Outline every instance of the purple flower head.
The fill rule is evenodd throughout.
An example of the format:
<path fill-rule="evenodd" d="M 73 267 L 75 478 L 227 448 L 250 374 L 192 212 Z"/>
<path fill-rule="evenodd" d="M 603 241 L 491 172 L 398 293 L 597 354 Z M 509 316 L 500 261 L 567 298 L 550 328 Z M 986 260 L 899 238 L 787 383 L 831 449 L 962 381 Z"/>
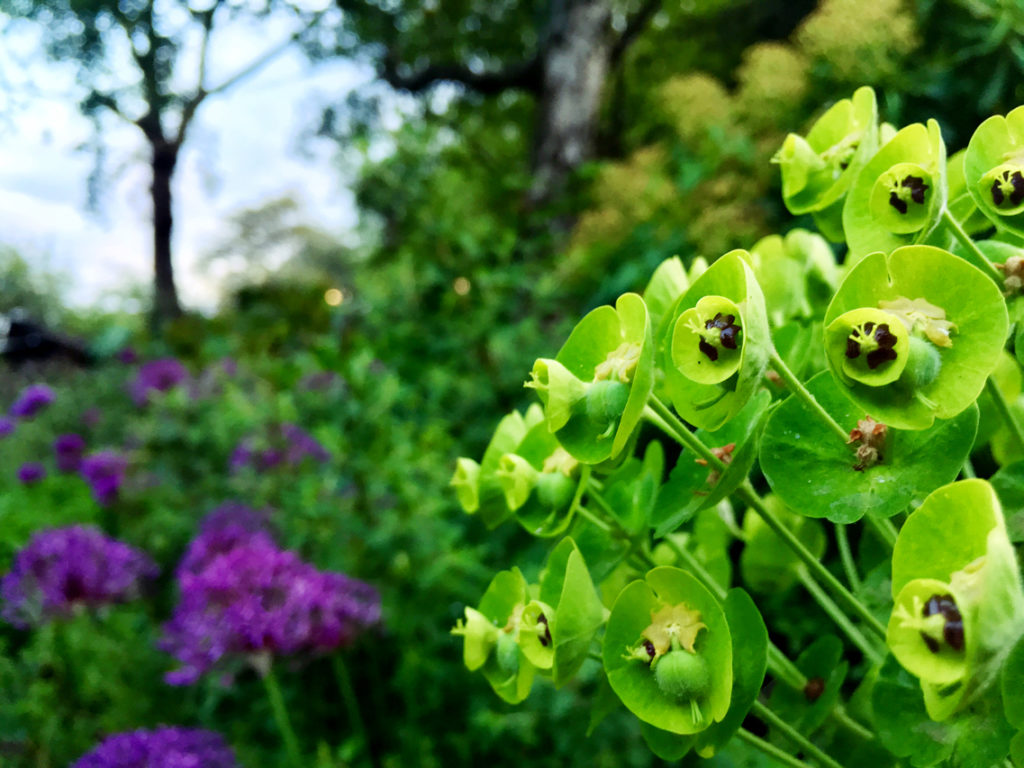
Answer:
<path fill-rule="evenodd" d="M 131 395 L 137 406 L 144 406 L 149 402 L 151 393 L 156 392 L 165 392 L 185 382 L 188 378 L 188 373 L 184 366 L 175 358 L 164 358 L 143 364 L 131 385 Z"/>
<path fill-rule="evenodd" d="M 132 346 L 125 346 L 118 351 L 115 356 L 117 360 L 123 364 L 128 365 L 136 363 L 138 360 L 138 355 Z"/>
<path fill-rule="evenodd" d="M 219 734 L 210 731 L 166 726 L 151 730 L 139 730 L 111 735 L 73 764 L 71 768 L 238 768 L 234 754 Z"/>
<path fill-rule="evenodd" d="M 330 459 L 330 454 L 315 438 L 296 424 L 286 423 L 276 428 L 269 429 L 266 435 L 260 439 L 250 438 L 243 439 L 232 453 L 229 464 L 232 473 L 237 473 L 247 466 L 262 472 L 270 470 L 283 464 L 288 467 L 299 467 L 307 458 L 322 464 Z"/>
<path fill-rule="evenodd" d="M 37 532 L 26 547 L 16 555 L 11 571 L 0 581 L 0 591 L 4 604 L 1 614 L 6 621 L 20 628 L 39 625 L 52 618 L 68 616 L 79 605 L 90 607 L 129 601 L 139 595 L 142 581 L 156 576 L 158 569 L 147 555 L 121 542 L 108 538 L 95 529 L 74 526 Z"/>
<path fill-rule="evenodd" d="M 22 419 L 29 419 L 36 415 L 39 411 L 55 401 L 55 393 L 48 385 L 30 385 L 21 392 L 9 411 L 11 416 Z"/>
<path fill-rule="evenodd" d="M 185 573 L 198 574 L 218 556 L 225 553 L 242 544 L 264 540 L 273 546 L 274 542 L 270 534 L 269 517 L 267 511 L 258 511 L 239 503 L 228 502 L 212 510 L 202 522 L 199 535 L 191 542 L 177 569 L 179 578 Z"/>
<path fill-rule="evenodd" d="M 90 484 L 95 500 L 102 506 L 107 506 L 114 501 L 124 480 L 128 462 L 125 457 L 110 450 L 103 450 L 89 455 L 82 460 L 79 471 L 82 477 Z"/>
<path fill-rule="evenodd" d="M 31 485 L 43 480 L 46 476 L 46 469 L 41 463 L 35 462 L 26 462 L 20 466 L 17 475 L 20 482 L 25 485 Z"/>
<path fill-rule="evenodd" d="M 53 445 L 58 471 L 66 473 L 77 472 L 81 466 L 85 447 L 85 441 L 79 434 L 69 433 L 58 436 L 54 441 Z"/>
<path fill-rule="evenodd" d="M 339 573 L 323 572 L 300 560 L 294 552 L 280 550 L 267 534 L 257 533 L 228 550 L 214 556 L 197 572 L 179 568 L 180 600 L 170 621 L 165 625 L 160 647 L 175 656 L 183 666 L 167 675 L 166 680 L 171 685 L 191 684 L 221 661 L 232 658 L 253 661 L 275 655 L 324 652 L 351 643 L 359 633 L 380 620 L 380 599 L 374 587 Z"/>
<path fill-rule="evenodd" d="M 3 438 L 13 433 L 16 427 L 16 423 L 10 418 L 0 416 L 0 438 Z"/>

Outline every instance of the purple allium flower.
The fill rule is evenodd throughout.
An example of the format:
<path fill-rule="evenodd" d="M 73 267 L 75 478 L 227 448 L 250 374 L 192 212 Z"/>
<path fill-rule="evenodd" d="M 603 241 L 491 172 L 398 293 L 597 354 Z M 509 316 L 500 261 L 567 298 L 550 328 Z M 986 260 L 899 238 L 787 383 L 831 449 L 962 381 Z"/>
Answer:
<path fill-rule="evenodd" d="M 196 571 L 179 567 L 180 600 L 170 621 L 165 625 L 160 647 L 177 658 L 183 666 L 165 676 L 171 685 L 191 684 L 224 658 L 239 657 L 256 663 L 273 655 L 325 652 L 351 643 L 359 633 L 380 620 L 380 596 L 372 586 L 339 573 L 323 572 L 304 562 L 293 552 L 280 550 L 267 533 L 255 532 L 228 550 L 215 554 Z M 194 543 L 188 554 L 213 552 L 211 543 Z M 201 532 L 200 538 L 214 539 L 226 530 Z M 200 565 L 198 555 L 192 562 Z"/>
<path fill-rule="evenodd" d="M 38 531 L 26 547 L 16 555 L 11 571 L 0 581 L 0 594 L 5 602 L 1 616 L 13 625 L 22 628 L 38 625 L 49 619 L 70 615 L 77 605 L 90 607 L 128 601 L 138 596 L 142 581 L 156 576 L 158 569 L 147 555 L 125 544 L 109 538 L 97 530 L 79 526 Z"/>
<path fill-rule="evenodd" d="M 188 378 L 188 373 L 184 366 L 175 358 L 164 358 L 143 364 L 131 385 L 131 394 L 136 405 L 143 406 L 148 403 L 152 392 L 165 392 L 185 382 Z"/>
<path fill-rule="evenodd" d="M 55 393 L 48 385 L 31 385 L 22 390 L 9 412 L 14 418 L 28 419 L 34 416 L 41 410 L 52 403 L 55 399 Z"/>
<path fill-rule="evenodd" d="M 330 454 L 314 437 L 297 425 L 290 423 L 285 423 L 276 428 L 270 428 L 265 438 L 259 440 L 252 438 L 243 439 L 234 450 L 230 458 L 229 464 L 231 472 L 235 473 L 248 466 L 260 471 L 267 471 L 283 464 L 289 467 L 298 467 L 308 458 L 320 463 L 330 460 Z"/>
<path fill-rule="evenodd" d="M 3 438 L 13 433 L 16 427 L 16 423 L 12 419 L 5 417 L 0 417 L 0 438 Z"/>
<path fill-rule="evenodd" d="M 26 462 L 19 467 L 17 475 L 20 482 L 25 485 L 31 485 L 43 480 L 46 476 L 46 469 L 41 463 L 35 462 Z"/>
<path fill-rule="evenodd" d="M 82 460 L 79 471 L 82 477 L 90 484 L 95 500 L 102 506 L 107 506 L 115 500 L 125 476 L 128 462 L 125 457 L 110 450 L 103 450 L 89 455 Z"/>
<path fill-rule="evenodd" d="M 183 573 L 198 574 L 218 556 L 225 553 L 242 544 L 254 541 L 266 541 L 274 547 L 274 541 L 270 534 L 269 515 L 266 511 L 258 511 L 240 503 L 228 502 L 212 510 L 202 522 L 199 534 L 190 544 L 178 567 L 177 573 L 180 578 Z"/>
<path fill-rule="evenodd" d="M 69 473 L 78 471 L 82 463 L 83 454 L 85 449 L 85 441 L 79 434 L 69 433 L 58 436 L 53 443 L 57 467 L 60 472 Z"/>
<path fill-rule="evenodd" d="M 238 768 L 233 752 L 220 735 L 211 731 L 164 726 L 153 730 L 139 730 L 111 735 L 73 764 L 71 768 Z"/>

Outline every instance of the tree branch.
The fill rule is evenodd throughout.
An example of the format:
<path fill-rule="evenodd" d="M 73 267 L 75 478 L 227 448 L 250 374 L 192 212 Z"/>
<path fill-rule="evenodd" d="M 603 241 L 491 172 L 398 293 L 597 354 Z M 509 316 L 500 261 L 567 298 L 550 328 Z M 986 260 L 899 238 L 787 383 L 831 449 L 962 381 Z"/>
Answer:
<path fill-rule="evenodd" d="M 461 84 L 478 93 L 492 95 L 511 89 L 518 89 L 539 94 L 542 78 L 542 64 L 539 56 L 509 66 L 499 71 L 478 73 L 461 64 L 433 64 L 411 74 L 402 74 L 393 52 L 388 53 L 380 70 L 380 76 L 395 89 L 416 93 L 421 92 L 440 82 L 452 82 Z"/>
<path fill-rule="evenodd" d="M 611 66 L 615 67 L 628 48 L 644 30 L 661 8 L 661 0 L 647 0 L 637 13 L 627 21 L 626 27 L 612 46 L 610 62 Z"/>

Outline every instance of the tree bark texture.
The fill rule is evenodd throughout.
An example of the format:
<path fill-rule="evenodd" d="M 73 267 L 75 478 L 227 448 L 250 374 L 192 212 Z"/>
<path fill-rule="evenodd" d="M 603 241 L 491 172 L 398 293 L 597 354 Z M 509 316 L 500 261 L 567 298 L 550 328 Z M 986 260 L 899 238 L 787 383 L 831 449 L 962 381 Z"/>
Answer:
<path fill-rule="evenodd" d="M 547 200 L 559 193 L 571 173 L 584 162 L 594 157 L 596 142 L 596 129 L 603 88 L 610 69 L 615 38 L 611 33 L 611 10 L 609 0 L 555 0 L 551 22 L 542 55 L 542 80 L 534 137 L 533 158 L 534 180 L 529 194 L 535 203 Z"/>
<path fill-rule="evenodd" d="M 180 316 L 182 312 L 174 279 L 171 243 L 173 221 L 171 184 L 180 146 L 172 142 L 163 141 L 152 144 L 152 181 L 151 190 L 153 210 L 154 256 L 155 277 L 154 292 L 154 307 L 156 319 L 160 322 Z"/>

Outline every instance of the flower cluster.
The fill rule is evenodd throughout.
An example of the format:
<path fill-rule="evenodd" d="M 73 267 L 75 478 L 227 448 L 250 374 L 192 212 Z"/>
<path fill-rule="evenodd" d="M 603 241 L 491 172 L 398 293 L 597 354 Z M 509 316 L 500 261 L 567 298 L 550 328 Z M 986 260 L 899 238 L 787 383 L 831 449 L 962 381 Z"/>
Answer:
<path fill-rule="evenodd" d="M 134 381 L 130 384 L 130 393 L 137 406 L 145 406 L 154 392 L 166 392 L 187 381 L 188 377 L 188 371 L 176 358 L 164 358 L 145 363 L 139 370 Z"/>
<path fill-rule="evenodd" d="M 60 472 L 67 473 L 77 472 L 81 466 L 86 445 L 85 441 L 80 435 L 73 433 L 59 435 L 55 440 L 53 446 L 57 467 Z"/>
<path fill-rule="evenodd" d="M 71 768 L 236 768 L 237 763 L 232 751 L 219 734 L 205 730 L 174 727 L 161 727 L 153 730 L 139 730 L 111 735 L 73 764 Z"/>
<path fill-rule="evenodd" d="M 168 674 L 167 682 L 174 685 L 191 684 L 223 659 L 237 658 L 264 665 L 272 655 L 324 652 L 351 643 L 359 632 L 377 623 L 381 617 L 379 595 L 372 586 L 339 573 L 322 572 L 301 560 L 295 552 L 281 550 L 267 531 L 259 525 L 258 514 L 238 507 L 221 508 L 206 520 L 198 537 L 193 541 L 177 572 L 181 597 L 171 621 L 165 625 L 161 648 L 180 660 L 182 667 Z"/>
<path fill-rule="evenodd" d="M 45 385 L 32 385 L 25 388 L 11 407 L 9 412 L 12 417 L 23 419 L 30 419 L 47 406 L 53 403 L 55 399 L 55 393 L 51 388 Z"/>
<path fill-rule="evenodd" d="M 102 506 L 107 506 L 115 500 L 123 482 L 127 468 L 127 458 L 111 450 L 103 450 L 92 454 L 82 459 L 79 470 L 81 475 L 91 486 L 94 498 Z"/>
<path fill-rule="evenodd" d="M 91 607 L 128 601 L 138 596 L 143 581 L 155 577 L 159 569 L 147 555 L 123 543 L 108 538 L 97 530 L 78 526 L 41 531 L 35 534 L 27 546 L 16 555 L 12 569 L 0 582 L 0 592 L 4 605 L 0 615 L 11 624 L 21 628 L 38 625 L 50 619 L 70 615 L 77 606 Z"/>
<path fill-rule="evenodd" d="M 285 423 L 274 429 L 269 430 L 266 436 L 261 439 L 249 438 L 242 440 L 234 450 L 230 459 L 230 471 L 235 474 L 248 466 L 260 471 L 270 470 L 282 465 L 289 467 L 299 467 L 307 458 L 320 463 L 330 460 L 330 453 L 311 435 L 296 424 Z"/>
<path fill-rule="evenodd" d="M 17 474 L 19 482 L 25 485 L 32 485 L 44 479 L 46 475 L 46 469 L 41 463 L 35 462 L 26 462 L 20 466 Z"/>

